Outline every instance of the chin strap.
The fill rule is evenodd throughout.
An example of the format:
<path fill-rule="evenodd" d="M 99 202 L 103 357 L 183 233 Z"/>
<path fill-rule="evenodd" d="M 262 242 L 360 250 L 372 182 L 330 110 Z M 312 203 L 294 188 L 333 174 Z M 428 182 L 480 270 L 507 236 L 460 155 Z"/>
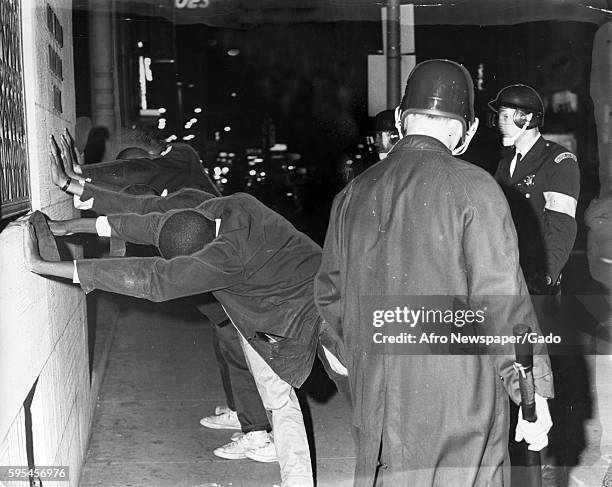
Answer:
<path fill-rule="evenodd" d="M 476 132 L 479 125 L 479 120 L 476 116 L 473 123 L 470 126 L 465 135 L 463 143 L 458 147 L 452 150 L 452 155 L 457 156 L 462 155 L 467 149 L 472 139 Z"/>
<path fill-rule="evenodd" d="M 403 138 L 403 133 L 401 121 L 401 113 L 400 106 L 397 106 L 395 110 L 395 126 L 398 131 L 399 139 Z"/>
<path fill-rule="evenodd" d="M 515 135 L 511 137 L 502 137 L 502 145 L 505 147 L 510 147 L 515 145 L 517 140 L 525 133 L 533 117 L 532 113 L 526 116 L 526 121 L 520 129 L 520 131 Z"/>

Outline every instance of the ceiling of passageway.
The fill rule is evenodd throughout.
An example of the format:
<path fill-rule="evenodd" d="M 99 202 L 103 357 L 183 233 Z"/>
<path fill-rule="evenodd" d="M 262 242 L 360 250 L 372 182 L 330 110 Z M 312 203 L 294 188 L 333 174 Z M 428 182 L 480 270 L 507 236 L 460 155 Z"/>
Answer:
<path fill-rule="evenodd" d="M 296 23 L 342 21 L 376 21 L 380 19 L 380 7 L 386 5 L 387 1 L 377 0 L 114 0 L 117 12 L 129 15 L 152 15 L 166 18 L 180 24 L 202 24 L 221 27 L 246 28 L 269 23 Z M 544 20 L 579 21 L 600 24 L 612 17 L 612 0 L 420 0 L 416 2 L 402 1 L 403 5 L 413 3 L 415 10 L 415 24 L 420 25 L 446 24 L 451 25 L 504 25 Z M 74 7 L 83 9 L 92 8 L 109 9 L 113 2 L 109 0 L 77 0 Z"/>

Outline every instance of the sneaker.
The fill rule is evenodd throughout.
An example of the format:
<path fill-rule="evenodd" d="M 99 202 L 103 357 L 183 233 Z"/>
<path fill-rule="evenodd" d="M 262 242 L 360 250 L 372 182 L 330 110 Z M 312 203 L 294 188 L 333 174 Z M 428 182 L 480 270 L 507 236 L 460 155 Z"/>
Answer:
<path fill-rule="evenodd" d="M 268 433 L 265 431 L 254 431 L 242 435 L 235 441 L 233 441 L 215 449 L 213 452 L 218 457 L 229 459 L 242 459 L 247 458 L 247 452 L 260 449 L 270 443 L 270 439 Z"/>
<path fill-rule="evenodd" d="M 215 407 L 214 415 L 219 415 L 232 411 L 227 405 L 219 405 Z"/>
<path fill-rule="evenodd" d="M 221 414 L 217 414 L 210 416 L 205 417 L 200 420 L 200 424 L 205 427 L 215 429 L 226 429 L 241 430 L 241 426 L 235 411 L 228 410 L 228 411 Z"/>
<path fill-rule="evenodd" d="M 276 451 L 275 444 L 270 440 L 267 444 L 256 449 L 251 449 L 245 452 L 246 457 L 250 459 L 255 461 L 267 463 L 272 462 L 278 462 L 278 459 Z"/>
<path fill-rule="evenodd" d="M 230 438 L 232 442 L 237 440 L 245 434 L 241 432 L 243 431 L 240 431 L 238 432 L 233 433 L 231 437 Z"/>

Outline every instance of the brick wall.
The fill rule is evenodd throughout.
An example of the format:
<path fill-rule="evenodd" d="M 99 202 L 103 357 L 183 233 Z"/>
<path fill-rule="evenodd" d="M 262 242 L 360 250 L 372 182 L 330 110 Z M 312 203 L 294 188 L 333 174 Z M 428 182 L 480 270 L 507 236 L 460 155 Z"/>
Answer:
<path fill-rule="evenodd" d="M 89 376 L 85 298 L 80 288 L 69 283 L 37 276 L 25 270 L 23 259 L 23 229 L 9 225 L 0 236 L 0 465 L 27 465 L 23 402 L 38 377 L 38 382 L 31 406 L 34 458 L 37 465 L 69 465 L 71 481 L 60 486 L 77 485 L 85 453 L 95 398 L 91 393 Z M 40 209 L 52 218 L 59 219 L 77 216 L 68 197 L 50 184 L 47 145 L 49 133 L 59 134 L 64 127 L 74 128 L 75 119 L 71 0 L 22 0 L 22 36 L 28 144 L 33 209 Z M 48 26 L 48 6 L 63 29 L 63 47 Z M 62 59 L 62 77 L 58 76 L 57 64 L 53 73 L 50 64 L 49 46 Z M 58 104 L 57 91 L 61 91 L 61 113 Z"/>

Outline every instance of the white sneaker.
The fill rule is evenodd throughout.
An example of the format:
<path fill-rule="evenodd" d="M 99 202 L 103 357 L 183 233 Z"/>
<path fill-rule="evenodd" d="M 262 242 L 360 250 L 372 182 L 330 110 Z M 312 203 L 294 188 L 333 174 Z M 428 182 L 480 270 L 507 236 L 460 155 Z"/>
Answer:
<path fill-rule="evenodd" d="M 246 457 L 250 459 L 255 461 L 267 463 L 272 462 L 278 462 L 278 459 L 276 451 L 275 444 L 270 440 L 267 444 L 259 448 L 255 449 L 251 449 L 245 452 Z"/>
<path fill-rule="evenodd" d="M 222 413 L 209 416 L 205 417 L 200 420 L 200 424 L 205 427 L 215 429 L 220 429 L 241 430 L 241 426 L 235 411 L 229 410 Z"/>
<path fill-rule="evenodd" d="M 235 441 L 233 441 L 215 449 L 213 452 L 218 457 L 229 459 L 242 459 L 247 458 L 247 452 L 260 449 L 271 443 L 268 433 L 265 431 L 252 431 L 241 436 Z"/>
<path fill-rule="evenodd" d="M 227 405 L 217 405 L 215 408 L 214 415 L 219 415 L 232 411 Z"/>

